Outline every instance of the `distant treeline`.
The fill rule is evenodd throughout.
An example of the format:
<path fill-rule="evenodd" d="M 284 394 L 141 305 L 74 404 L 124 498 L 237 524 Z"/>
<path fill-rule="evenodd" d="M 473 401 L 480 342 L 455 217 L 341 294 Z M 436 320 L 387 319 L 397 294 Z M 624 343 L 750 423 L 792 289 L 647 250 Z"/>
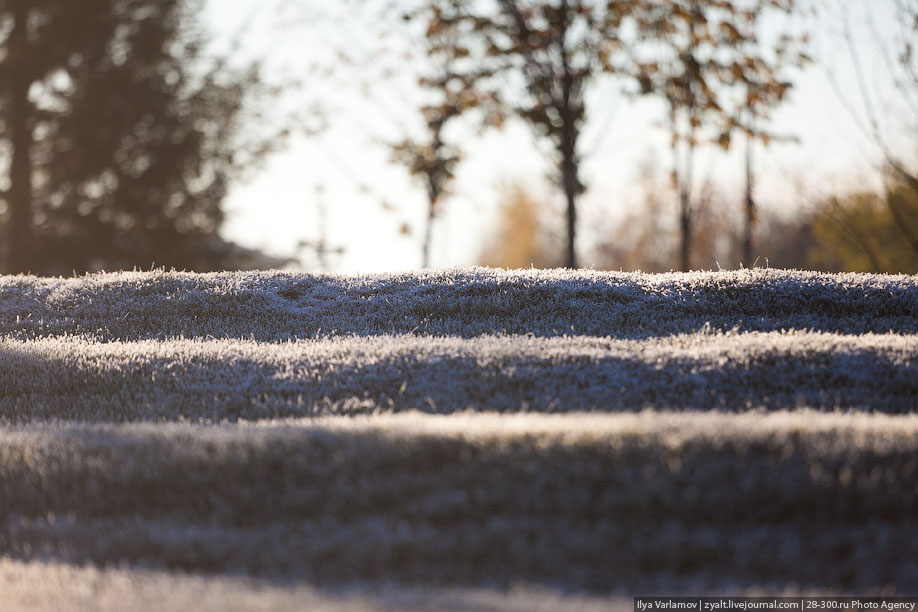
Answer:
<path fill-rule="evenodd" d="M 807 269 L 831 272 L 850 271 L 918 274 L 918 249 L 911 239 L 918 234 L 918 193 L 908 185 L 894 182 L 884 193 L 863 192 L 815 200 L 802 210 L 780 211 L 761 208 L 753 238 L 755 258 L 749 262 L 743 258 L 743 228 L 735 207 L 731 209 L 713 190 L 702 195 L 690 263 L 694 269 L 736 268 L 741 266 Z M 671 222 L 672 200 L 664 182 L 652 182 L 653 176 L 644 172 L 642 178 L 643 198 L 632 206 L 624 219 L 600 225 L 603 238 L 583 255 L 584 263 L 602 269 L 655 272 L 665 272 L 679 268 L 678 234 Z M 546 201 L 520 187 L 514 187 L 504 193 L 496 226 L 479 257 L 479 263 L 499 267 L 555 267 L 563 265 L 558 234 Z"/>

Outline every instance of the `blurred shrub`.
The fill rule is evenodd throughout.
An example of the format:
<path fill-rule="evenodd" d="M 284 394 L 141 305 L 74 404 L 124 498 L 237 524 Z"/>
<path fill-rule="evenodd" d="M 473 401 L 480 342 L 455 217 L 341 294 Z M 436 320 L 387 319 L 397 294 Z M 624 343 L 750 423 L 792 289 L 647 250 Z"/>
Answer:
<path fill-rule="evenodd" d="M 808 255 L 808 264 L 819 269 L 835 269 L 851 271 L 897 273 L 918 273 L 918 212 L 918 193 L 906 184 L 892 184 L 885 194 L 859 193 L 841 197 L 832 197 L 822 204 L 811 222 L 814 244 Z"/>
<path fill-rule="evenodd" d="M 479 263 L 486 266 L 508 268 L 548 268 L 562 266 L 562 250 L 559 239 L 551 234 L 549 228 L 553 226 L 548 220 L 548 206 L 534 197 L 525 189 L 519 186 L 514 186 L 505 190 L 500 201 L 497 222 L 493 232 L 486 242 L 479 256 Z"/>

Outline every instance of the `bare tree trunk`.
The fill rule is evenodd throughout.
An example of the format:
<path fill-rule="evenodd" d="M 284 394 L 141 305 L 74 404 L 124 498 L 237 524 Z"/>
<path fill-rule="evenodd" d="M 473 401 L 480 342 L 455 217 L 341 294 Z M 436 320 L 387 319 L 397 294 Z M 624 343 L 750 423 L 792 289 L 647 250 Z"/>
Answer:
<path fill-rule="evenodd" d="M 578 267 L 575 247 L 576 229 L 576 206 L 577 184 L 576 171 L 566 167 L 564 174 L 564 187 L 567 204 L 567 227 L 566 266 L 573 269 Z"/>
<path fill-rule="evenodd" d="M 562 181 L 567 203 L 567 238 L 565 262 L 566 267 L 573 269 L 578 265 L 575 246 L 576 236 L 576 201 L 580 188 L 576 147 L 578 130 L 576 113 L 574 107 L 574 80 L 563 38 L 568 32 L 568 0 L 561 0 L 560 14 L 563 21 L 558 27 L 563 36 L 560 47 L 562 68 L 562 104 L 561 111 L 563 127 L 561 136 L 560 149 L 562 160 Z"/>
<path fill-rule="evenodd" d="M 678 143 L 674 141 L 674 176 L 679 198 L 680 228 L 680 268 L 683 273 L 691 270 L 692 237 L 692 229 L 694 218 L 694 212 L 691 199 L 694 152 L 694 130 L 690 130 L 686 145 L 684 164 L 679 164 Z M 675 114 L 673 120 L 673 131 L 675 128 Z"/>
<path fill-rule="evenodd" d="M 692 230 L 694 211 L 691 202 L 696 128 L 701 122 L 696 120 L 696 113 L 702 112 L 696 106 L 695 88 L 689 79 L 688 87 L 689 101 L 684 103 L 687 114 L 687 131 L 685 157 L 684 161 L 680 166 L 678 151 L 678 135 L 677 112 L 675 107 L 671 107 L 671 115 L 674 155 L 674 176 L 679 195 L 681 241 L 680 246 L 680 266 L 682 272 L 689 272 L 691 268 L 692 238 Z M 689 37 L 691 42 L 688 51 L 690 57 L 695 58 L 696 46 L 694 40 L 695 27 L 700 15 L 698 3 L 693 1 L 690 6 L 691 12 L 690 30 Z"/>
<path fill-rule="evenodd" d="M 428 210 L 422 246 L 422 268 L 430 268 L 430 253 L 432 241 L 432 229 L 435 217 L 435 212 L 437 200 L 432 197 L 429 201 Z"/>
<path fill-rule="evenodd" d="M 753 265 L 753 239 L 754 227 L 756 219 L 756 206 L 754 198 L 754 179 L 752 167 L 753 163 L 752 157 L 753 151 L 753 134 L 747 134 L 746 150 L 745 179 L 746 183 L 745 198 L 745 224 L 743 242 L 743 259 L 746 266 L 748 267 Z"/>
<path fill-rule="evenodd" d="M 30 84 L 27 72 L 29 57 L 27 32 L 28 0 L 19 0 L 12 3 L 14 22 L 8 41 L 9 64 L 12 68 L 10 75 L 10 103 L 8 128 L 11 134 L 12 155 L 10 171 L 9 203 L 10 207 L 9 246 L 7 268 L 10 273 L 28 272 L 32 261 L 31 253 L 33 245 L 32 228 L 32 193 L 31 176 L 32 172 L 31 153 L 32 142 L 31 127 L 31 116 L 28 98 Z"/>
<path fill-rule="evenodd" d="M 690 194 L 684 185 L 680 190 L 680 271 L 687 272 L 691 270 L 690 259 L 691 252 L 692 224 L 692 217 L 690 205 Z"/>

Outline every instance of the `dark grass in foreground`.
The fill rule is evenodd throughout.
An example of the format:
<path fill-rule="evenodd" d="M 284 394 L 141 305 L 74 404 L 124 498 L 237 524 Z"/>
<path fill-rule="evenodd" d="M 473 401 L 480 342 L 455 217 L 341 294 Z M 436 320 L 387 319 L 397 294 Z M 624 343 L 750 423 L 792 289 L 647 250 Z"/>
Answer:
<path fill-rule="evenodd" d="M 680 588 L 694 580 L 742 588 L 769 585 L 861 591 L 888 584 L 918 585 L 918 418 L 820 414 L 812 412 L 732 415 L 646 413 L 634 415 L 578 416 L 413 415 L 233 426 L 155 425 L 95 426 L 53 425 L 10 429 L 0 435 L 3 452 L 0 495 L 5 500 L 0 545 L 12 557 L 27 559 L 48 550 L 69 561 L 109 564 L 124 561 L 175 570 L 240 572 L 327 584 L 357 579 L 401 580 L 413 584 L 482 584 L 505 587 L 519 581 L 600 593 L 625 588 Z"/>

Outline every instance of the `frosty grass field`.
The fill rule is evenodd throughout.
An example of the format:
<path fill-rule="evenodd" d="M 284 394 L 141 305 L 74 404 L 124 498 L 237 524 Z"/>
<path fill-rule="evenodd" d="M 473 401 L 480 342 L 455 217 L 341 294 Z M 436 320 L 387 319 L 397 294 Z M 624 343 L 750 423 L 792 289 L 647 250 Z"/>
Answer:
<path fill-rule="evenodd" d="M 918 594 L 918 276 L 827 275 L 774 270 L 656 275 L 614 273 L 469 269 L 413 274 L 351 277 L 277 273 L 118 273 L 71 279 L 0 277 L 0 609 L 175 610 L 195 609 L 435 610 L 630 609 L 632 594 L 747 593 Z"/>

